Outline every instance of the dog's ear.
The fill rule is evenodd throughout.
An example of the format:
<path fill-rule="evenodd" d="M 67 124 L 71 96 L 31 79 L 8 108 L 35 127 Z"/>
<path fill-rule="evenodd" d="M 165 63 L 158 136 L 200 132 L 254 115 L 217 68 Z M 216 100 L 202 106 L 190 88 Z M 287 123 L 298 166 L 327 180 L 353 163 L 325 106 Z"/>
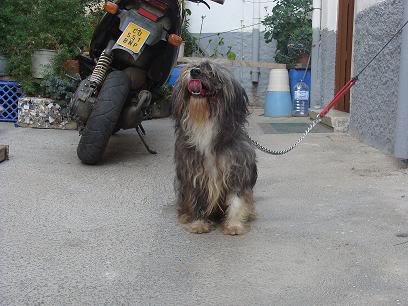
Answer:
<path fill-rule="evenodd" d="M 233 108 L 234 112 L 234 116 L 236 120 L 237 123 L 241 124 L 245 122 L 246 118 L 249 114 L 248 106 L 249 104 L 249 100 L 245 90 L 242 86 L 238 81 L 234 80 L 233 82 L 234 92 L 234 106 Z"/>
<path fill-rule="evenodd" d="M 218 113 L 219 123 L 221 127 L 222 133 L 222 137 L 226 138 L 231 137 L 239 130 L 243 127 L 246 122 L 247 117 L 249 113 L 248 108 L 248 97 L 244 89 L 239 82 L 234 79 L 230 79 L 229 82 L 225 82 L 224 87 L 222 93 L 218 99 L 218 105 L 222 106 Z"/>
<path fill-rule="evenodd" d="M 184 102 L 182 90 L 182 81 L 179 79 L 176 83 L 173 89 L 171 99 L 171 107 L 172 115 L 173 119 L 177 121 L 177 122 L 181 120 L 182 115 L 183 111 L 183 104 Z"/>
<path fill-rule="evenodd" d="M 238 83 L 237 89 L 238 91 L 237 96 L 240 97 L 240 101 L 242 109 L 245 110 L 246 115 L 250 114 L 249 113 L 248 107 L 249 103 L 249 99 L 245 90 L 242 85 Z"/>

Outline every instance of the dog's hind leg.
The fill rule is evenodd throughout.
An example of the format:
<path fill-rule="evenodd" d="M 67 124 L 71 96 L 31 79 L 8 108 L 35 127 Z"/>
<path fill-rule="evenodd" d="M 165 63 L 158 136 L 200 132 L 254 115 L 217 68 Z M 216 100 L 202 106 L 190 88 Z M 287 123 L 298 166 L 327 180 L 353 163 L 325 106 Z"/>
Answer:
<path fill-rule="evenodd" d="M 252 191 L 248 191 L 240 195 L 236 193 L 230 194 L 227 198 L 227 209 L 225 219 L 223 225 L 223 230 L 224 234 L 231 235 L 239 235 L 243 234 L 248 231 L 248 226 L 247 222 L 255 217 L 255 214 L 253 200 Z"/>

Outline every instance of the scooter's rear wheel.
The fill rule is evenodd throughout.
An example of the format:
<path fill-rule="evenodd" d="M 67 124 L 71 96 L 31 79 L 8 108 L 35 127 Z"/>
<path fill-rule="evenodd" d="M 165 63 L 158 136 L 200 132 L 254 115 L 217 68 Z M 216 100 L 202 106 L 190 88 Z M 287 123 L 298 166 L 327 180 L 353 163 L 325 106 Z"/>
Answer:
<path fill-rule="evenodd" d="M 99 93 L 96 104 L 88 120 L 77 148 L 77 154 L 80 160 L 86 164 L 97 164 L 101 159 L 111 136 L 115 128 L 130 89 L 130 82 L 126 74 L 121 71 L 114 71 L 108 75 Z"/>

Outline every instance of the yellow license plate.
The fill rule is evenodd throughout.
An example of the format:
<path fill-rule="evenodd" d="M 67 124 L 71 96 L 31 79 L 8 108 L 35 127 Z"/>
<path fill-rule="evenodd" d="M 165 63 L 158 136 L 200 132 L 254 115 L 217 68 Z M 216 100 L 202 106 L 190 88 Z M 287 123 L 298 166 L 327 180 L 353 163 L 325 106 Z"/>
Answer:
<path fill-rule="evenodd" d="M 129 23 L 125 30 L 120 37 L 117 42 L 117 44 L 136 53 L 139 53 L 141 49 L 150 35 L 150 32 L 137 25 L 133 23 Z"/>

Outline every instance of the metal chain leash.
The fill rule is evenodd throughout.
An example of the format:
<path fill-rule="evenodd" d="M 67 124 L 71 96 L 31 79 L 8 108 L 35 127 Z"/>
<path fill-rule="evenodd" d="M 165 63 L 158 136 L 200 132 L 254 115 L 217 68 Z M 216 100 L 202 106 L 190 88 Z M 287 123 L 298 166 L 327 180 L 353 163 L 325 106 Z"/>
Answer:
<path fill-rule="evenodd" d="M 311 131 L 315 126 L 321 122 L 323 117 L 331 110 L 346 93 L 350 91 L 351 87 L 353 87 L 358 80 L 360 75 L 363 73 L 386 48 L 408 24 L 408 19 L 398 30 L 376 54 L 350 81 L 343 86 L 335 96 L 323 109 L 317 116 L 315 120 L 310 124 L 308 128 L 304 133 L 293 145 L 288 148 L 284 150 L 272 150 L 265 147 L 260 144 L 249 136 L 248 132 L 245 132 L 248 138 L 255 147 L 265 153 L 273 155 L 283 155 L 291 151 L 298 146 Z M 309 66 L 310 60 L 310 56 L 308 64 Z"/>
<path fill-rule="evenodd" d="M 314 127 L 322 121 L 322 118 L 318 115 L 309 126 L 305 132 L 303 134 L 293 145 L 286 149 L 282 150 L 273 150 L 269 149 L 264 146 L 263 146 L 258 142 L 250 137 L 249 134 L 245 133 L 251 142 L 256 148 L 265 153 L 280 156 L 278 155 L 283 155 L 291 151 L 299 145 L 311 131 Z"/>
<path fill-rule="evenodd" d="M 247 136 L 251 142 L 256 148 L 265 153 L 273 155 L 283 155 L 291 151 L 298 146 L 311 131 L 316 125 L 320 123 L 322 119 L 321 120 L 320 114 L 318 114 L 315 120 L 312 121 L 312 122 L 307 129 L 303 134 L 293 145 L 288 148 L 284 150 L 273 150 L 269 149 L 264 146 L 263 146 L 255 140 L 250 137 L 248 133 Z M 301 82 L 303 82 L 309 69 L 310 62 L 311 58 L 311 56 L 309 56 L 306 68 L 303 76 L 301 80 Z"/>

